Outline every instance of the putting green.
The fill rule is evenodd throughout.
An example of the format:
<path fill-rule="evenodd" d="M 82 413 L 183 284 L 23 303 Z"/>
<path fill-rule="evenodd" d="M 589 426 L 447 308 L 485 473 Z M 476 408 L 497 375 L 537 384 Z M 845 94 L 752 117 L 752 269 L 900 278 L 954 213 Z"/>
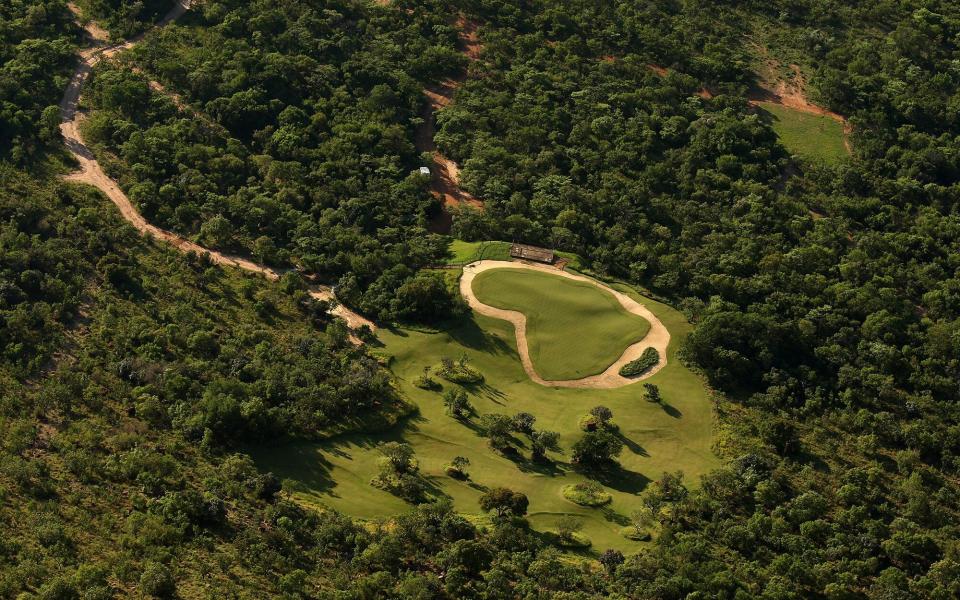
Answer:
<path fill-rule="evenodd" d="M 526 333 L 530 358 L 538 374 L 545 379 L 556 381 L 578 379 L 602 372 L 621 356 L 627 347 L 643 339 L 651 327 L 646 320 L 627 311 L 614 296 L 592 284 L 534 271 L 504 268 L 482 272 L 473 280 L 473 291 L 479 301 L 493 307 L 521 312 L 526 316 Z"/>
<path fill-rule="evenodd" d="M 396 439 L 411 443 L 434 497 L 449 497 L 458 511 L 480 520 L 478 500 L 485 487 L 506 486 L 525 493 L 530 498 L 529 519 L 535 530 L 552 531 L 561 516 L 573 513 L 584 520 L 583 533 L 594 542 L 586 554 L 595 555 L 610 547 L 634 552 L 643 544 L 626 539 L 619 533 L 637 504 L 636 494 L 665 471 L 684 470 L 688 486 L 697 486 L 700 476 L 720 464 L 711 451 L 712 423 L 711 405 L 701 380 L 680 364 L 675 352 L 690 328 L 680 313 L 619 286 L 613 286 L 645 304 L 672 333 L 668 365 L 647 381 L 659 385 L 665 399 L 663 407 L 643 400 L 642 385 L 633 385 L 610 390 L 556 389 L 535 384 L 526 374 L 517 355 L 513 327 L 504 321 L 478 315 L 466 317 L 451 329 L 435 334 L 402 329 L 380 331 L 381 353 L 392 357 L 390 365 L 404 394 L 419 406 L 420 412 L 389 431 L 380 434 L 340 436 L 328 441 L 255 449 L 251 452 L 262 469 L 273 471 L 292 490 L 295 499 L 307 505 L 328 506 L 363 520 L 385 519 L 409 509 L 410 505 L 368 484 L 376 472 L 377 444 Z M 426 366 L 436 365 L 442 357 L 457 358 L 465 353 L 486 378 L 483 385 L 464 388 L 479 415 L 491 413 L 513 414 L 522 410 L 537 416 L 536 428 L 559 431 L 562 453 L 549 452 L 551 463 L 530 462 L 529 444 L 524 435 L 514 435 L 522 445 L 520 457 L 511 459 L 490 450 L 475 418 L 465 424 L 445 415 L 441 393 L 419 389 L 412 384 Z M 570 464 L 570 448 L 580 437 L 578 418 L 600 403 L 611 408 L 626 445 L 619 459 L 622 467 L 599 480 L 613 497 L 611 504 L 596 508 L 578 506 L 563 498 L 563 486 L 588 480 Z M 457 455 L 468 457 L 470 481 L 459 481 L 444 475 L 444 467 Z M 444 381 L 444 391 L 458 386 Z"/>

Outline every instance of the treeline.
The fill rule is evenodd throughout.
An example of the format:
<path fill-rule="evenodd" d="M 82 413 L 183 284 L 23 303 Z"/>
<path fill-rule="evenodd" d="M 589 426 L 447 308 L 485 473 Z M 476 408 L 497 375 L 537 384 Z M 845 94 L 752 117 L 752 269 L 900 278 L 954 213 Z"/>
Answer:
<path fill-rule="evenodd" d="M 79 33 L 63 0 L 47 0 L 25 1 L 18 0 L 0 5 L 0 158 L 23 164 L 39 157 L 43 151 L 51 148 L 58 139 L 59 115 L 57 104 L 65 86 L 70 67 L 75 63 L 75 47 Z"/>
<path fill-rule="evenodd" d="M 294 263 L 330 282 L 340 280 L 341 300 L 383 320 L 414 318 L 429 312 L 421 307 L 408 311 L 393 302 L 393 291 L 412 281 L 419 267 L 434 263 L 445 253 L 446 241 L 424 230 L 429 218 L 439 208 L 421 177 L 412 173 L 421 163 L 412 141 L 425 86 L 460 68 L 464 59 L 455 51 L 456 32 L 438 3 L 413 4 L 410 13 L 347 2 L 235 2 L 223 0 L 203 2 L 178 25 L 157 33 L 128 57 L 181 96 L 190 106 L 179 109 L 169 97 L 150 91 L 146 77 L 120 65 L 103 65 L 95 74 L 86 99 L 96 110 L 86 128 L 88 137 L 121 160 L 111 169 L 150 222 L 193 236 L 211 247 L 249 253 L 270 264 Z M 450 304 L 453 299 L 441 286 L 431 301 Z"/>

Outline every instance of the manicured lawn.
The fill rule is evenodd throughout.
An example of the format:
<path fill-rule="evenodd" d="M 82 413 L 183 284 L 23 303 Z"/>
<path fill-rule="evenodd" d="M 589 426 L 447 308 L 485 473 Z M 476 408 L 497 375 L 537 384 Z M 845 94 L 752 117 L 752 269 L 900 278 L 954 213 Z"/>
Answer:
<path fill-rule="evenodd" d="M 555 381 L 580 378 L 602 372 L 621 356 L 628 346 L 641 340 L 649 331 L 650 325 L 645 319 L 626 311 L 612 295 L 589 283 L 575 281 L 551 274 L 532 271 L 504 268 L 479 273 L 473 283 L 474 293 L 481 302 L 499 308 L 518 311 L 526 315 L 528 347 L 531 359 L 538 374 L 545 379 Z"/>
<path fill-rule="evenodd" d="M 469 242 L 455 239 L 452 242 L 449 249 L 451 256 L 448 263 L 460 265 L 479 260 L 509 260 L 510 243 L 499 241 Z"/>
<path fill-rule="evenodd" d="M 583 532 L 594 544 L 586 553 L 596 555 L 609 547 L 634 552 L 643 544 L 626 539 L 619 533 L 637 504 L 636 494 L 665 471 L 684 470 L 688 486 L 697 486 L 700 476 L 720 464 L 711 452 L 712 414 L 710 402 L 700 379 L 680 364 L 675 352 L 690 329 L 682 315 L 668 307 L 636 296 L 662 320 L 673 335 L 669 349 L 669 365 L 647 381 L 659 385 L 666 401 L 663 407 L 643 401 L 641 384 L 606 391 L 547 388 L 529 381 L 517 356 L 512 325 L 482 316 L 468 317 L 449 330 L 434 334 L 406 330 L 380 331 L 381 352 L 394 357 L 390 364 L 404 393 L 420 407 L 420 412 L 384 434 L 342 436 L 326 442 L 300 444 L 255 450 L 253 454 L 260 466 L 293 483 L 294 498 L 308 505 L 329 506 L 363 520 L 385 519 L 410 508 L 406 503 L 368 484 L 376 471 L 377 443 L 401 439 L 413 445 L 422 473 L 433 486 L 433 496 L 451 498 L 457 510 L 474 519 L 479 515 L 478 499 L 485 487 L 506 486 L 528 494 L 531 526 L 540 531 L 554 530 L 559 517 L 573 513 L 585 521 Z M 520 458 L 510 459 L 490 450 L 477 425 L 478 417 L 465 424 L 445 415 L 441 393 L 418 389 L 412 383 L 425 366 L 436 365 L 443 356 L 456 358 L 465 353 L 486 378 L 484 385 L 465 389 L 478 414 L 529 412 L 538 417 L 535 427 L 560 432 L 561 453 L 550 453 L 550 464 L 531 463 L 525 436 L 514 436 L 524 444 Z M 563 498 L 562 487 L 588 479 L 570 464 L 570 447 L 582 436 L 576 422 L 598 403 L 610 407 L 627 445 L 620 457 L 621 468 L 599 479 L 614 498 L 609 505 L 593 508 L 578 506 Z M 458 481 L 444 475 L 444 467 L 457 454 L 469 458 L 470 481 Z M 443 381 L 444 390 L 455 386 Z"/>
<path fill-rule="evenodd" d="M 843 124 L 831 118 L 799 111 L 772 102 L 758 102 L 763 115 L 768 118 L 784 146 L 792 153 L 810 159 L 819 159 L 828 162 L 835 162 L 849 155 L 844 143 Z"/>

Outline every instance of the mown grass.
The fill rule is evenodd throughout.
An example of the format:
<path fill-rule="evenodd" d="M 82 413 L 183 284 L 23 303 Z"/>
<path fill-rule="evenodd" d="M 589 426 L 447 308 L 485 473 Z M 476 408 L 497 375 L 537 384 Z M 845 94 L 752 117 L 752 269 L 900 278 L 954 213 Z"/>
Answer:
<path fill-rule="evenodd" d="M 663 321 L 672 334 L 667 366 L 647 381 L 659 385 L 665 398 L 663 406 L 644 402 L 641 384 L 605 391 L 548 388 L 531 382 L 520 365 L 511 324 L 477 315 L 465 317 L 448 330 L 432 333 L 400 329 L 380 331 L 381 351 L 392 356 L 391 367 L 404 393 L 419 406 L 419 413 L 387 432 L 368 435 L 346 435 L 324 442 L 259 449 L 253 453 L 260 466 L 287 480 L 295 499 L 306 504 L 332 507 L 360 519 L 381 520 L 407 510 L 410 505 L 368 484 L 376 472 L 377 444 L 400 439 L 412 444 L 433 497 L 449 497 L 457 510 L 481 522 L 478 498 L 487 487 L 506 486 L 525 493 L 530 498 L 529 521 L 538 532 L 554 531 L 560 518 L 571 513 L 584 521 L 583 533 L 594 542 L 587 554 L 595 555 L 610 547 L 635 552 L 642 543 L 626 539 L 621 533 L 637 503 L 637 494 L 665 471 L 684 470 L 688 485 L 696 487 L 700 476 L 720 464 L 711 451 L 713 411 L 701 379 L 680 364 L 675 352 L 690 328 L 679 312 L 629 291 Z M 609 505 L 594 508 L 578 506 L 563 498 L 562 487 L 589 479 L 570 462 L 570 448 L 582 434 L 576 422 L 596 404 L 610 406 L 626 447 L 619 458 L 621 467 L 597 477 L 614 499 Z M 561 452 L 549 452 L 550 463 L 532 462 L 525 436 L 514 436 L 522 445 L 520 458 L 509 458 L 491 451 L 478 426 L 479 416 L 488 413 L 513 414 L 522 410 L 537 416 L 536 428 L 559 431 Z M 486 378 L 482 385 L 464 388 L 479 414 L 465 424 L 444 414 L 442 393 L 418 389 L 412 384 L 426 366 L 436 365 L 442 357 L 458 357 L 465 353 Z M 445 475 L 445 466 L 457 455 L 468 457 L 470 480 L 461 481 Z M 443 381 L 444 389 L 456 386 Z"/>
<path fill-rule="evenodd" d="M 821 160 L 831 163 L 837 162 L 849 155 L 844 143 L 845 132 L 843 124 L 829 117 L 811 114 L 799 111 L 771 102 L 759 102 L 761 113 L 768 120 L 783 144 L 790 152 L 803 158 Z"/>
<path fill-rule="evenodd" d="M 589 283 L 577 281 L 550 274 L 526 270 L 504 268 L 482 272 L 473 280 L 473 290 L 479 300 L 493 307 L 518 311 L 527 316 L 526 329 L 530 357 L 538 374 L 548 380 L 577 379 L 602 372 L 621 356 L 627 347 L 643 339 L 651 327 L 646 320 L 625 310 L 614 296 Z"/>

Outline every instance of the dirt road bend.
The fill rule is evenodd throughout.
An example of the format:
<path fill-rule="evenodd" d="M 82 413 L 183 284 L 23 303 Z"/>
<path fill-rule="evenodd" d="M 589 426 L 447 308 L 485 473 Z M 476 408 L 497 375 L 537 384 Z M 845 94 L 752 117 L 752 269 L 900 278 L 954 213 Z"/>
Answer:
<path fill-rule="evenodd" d="M 553 387 L 594 389 L 609 389 L 622 387 L 648 378 L 667 365 L 667 352 L 670 339 L 669 332 L 659 319 L 646 307 L 627 295 L 590 278 L 567 271 L 560 271 L 547 265 L 493 260 L 484 260 L 465 266 L 460 282 L 460 290 L 471 308 L 481 314 L 510 322 L 514 326 L 517 342 L 517 347 L 523 367 L 530 379 L 541 385 Z M 621 356 L 602 373 L 575 380 L 552 381 L 543 379 L 536 371 L 529 355 L 526 328 L 526 316 L 520 312 L 496 308 L 483 303 L 476 298 L 472 288 L 474 278 L 481 272 L 496 268 L 526 269 L 544 272 L 578 281 L 587 282 L 614 296 L 627 311 L 642 317 L 650 323 L 650 330 L 642 340 L 628 347 Z M 647 347 L 654 347 L 660 355 L 658 364 L 638 378 L 627 378 L 620 375 L 619 370 L 628 363 L 639 358 Z"/>
<path fill-rule="evenodd" d="M 158 227 L 148 222 L 137 210 L 117 183 L 107 175 L 81 137 L 79 125 L 83 118 L 83 113 L 78 110 L 80 96 L 94 66 L 102 59 L 111 57 L 134 46 L 143 39 L 145 33 L 119 44 L 109 45 L 106 32 L 94 23 L 88 22 L 84 27 L 91 45 L 81 51 L 79 64 L 70 81 L 60 104 L 61 120 L 60 128 L 65 144 L 79 164 L 79 169 L 65 178 L 69 182 L 86 184 L 97 188 L 115 204 L 123 217 L 141 233 L 172 245 L 182 252 L 208 256 L 213 263 L 241 269 L 261 275 L 270 280 L 277 280 L 287 271 L 274 269 L 257 263 L 246 258 L 208 249 L 175 233 Z M 365 325 L 375 331 L 376 327 L 373 322 L 341 305 L 337 304 L 330 313 L 341 318 L 353 329 Z M 178 0 L 174 7 L 156 24 L 155 29 L 174 22 L 190 9 L 190 0 Z M 309 294 L 316 299 L 335 302 L 333 291 L 329 286 L 313 285 L 309 287 Z M 76 6 L 70 4 L 70 10 L 79 15 Z M 356 343 L 360 343 L 356 337 L 350 337 Z"/>

